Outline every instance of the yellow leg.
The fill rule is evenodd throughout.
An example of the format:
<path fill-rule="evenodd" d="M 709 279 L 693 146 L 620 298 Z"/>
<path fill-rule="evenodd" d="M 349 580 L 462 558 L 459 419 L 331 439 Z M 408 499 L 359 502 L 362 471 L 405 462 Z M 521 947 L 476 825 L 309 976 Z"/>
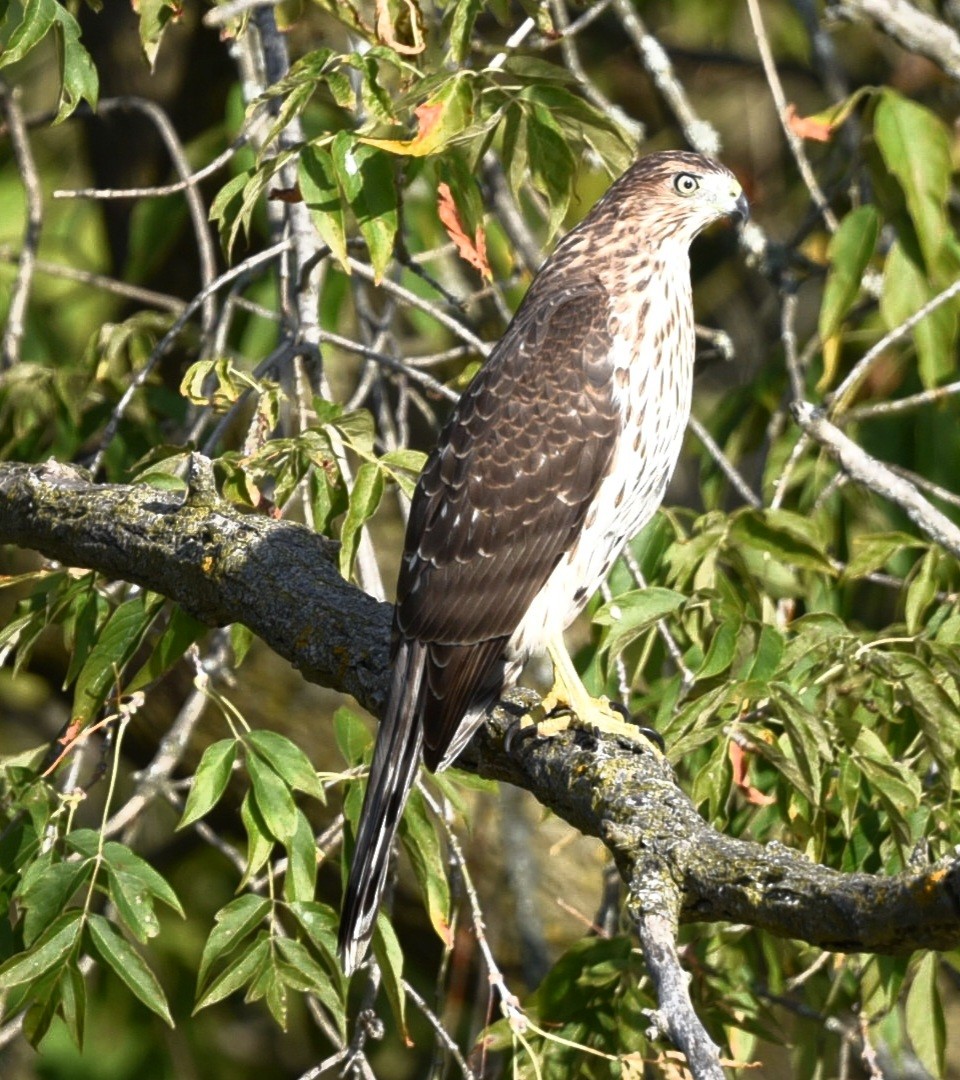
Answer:
<path fill-rule="evenodd" d="M 535 725 L 539 735 L 548 736 L 573 727 L 611 734 L 646 744 L 642 729 L 626 721 L 621 713 L 612 707 L 607 697 L 594 698 L 590 695 L 579 676 L 560 636 L 548 643 L 547 651 L 554 667 L 554 685 L 542 701 L 536 717 L 531 715 L 524 720 Z M 557 717 L 549 715 L 559 708 L 566 708 L 570 713 Z"/>

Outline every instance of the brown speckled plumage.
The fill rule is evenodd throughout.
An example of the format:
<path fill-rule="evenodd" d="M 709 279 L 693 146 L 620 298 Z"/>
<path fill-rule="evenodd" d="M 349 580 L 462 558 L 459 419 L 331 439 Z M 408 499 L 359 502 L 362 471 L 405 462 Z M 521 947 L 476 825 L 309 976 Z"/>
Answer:
<path fill-rule="evenodd" d="M 505 334 L 458 404 L 425 468 L 413 499 L 398 586 L 391 692 L 378 735 L 341 921 L 340 948 L 346 970 L 353 970 L 366 952 L 382 890 L 393 837 L 421 757 L 432 770 L 448 765 L 476 730 L 485 711 L 514 680 L 527 657 L 572 621 L 605 577 L 624 543 L 642 527 L 659 506 L 680 450 L 690 406 L 694 342 L 688 247 L 697 232 L 721 216 L 747 212 L 739 186 L 726 168 L 697 155 L 669 151 L 641 159 L 616 181 L 579 226 L 564 237 L 538 274 Z"/>

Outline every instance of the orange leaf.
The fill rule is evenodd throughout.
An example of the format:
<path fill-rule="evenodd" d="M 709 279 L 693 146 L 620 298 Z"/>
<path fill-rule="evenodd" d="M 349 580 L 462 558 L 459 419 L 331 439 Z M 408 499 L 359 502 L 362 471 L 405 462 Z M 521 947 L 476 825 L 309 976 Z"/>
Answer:
<path fill-rule="evenodd" d="M 817 117 L 800 117 L 797 113 L 796 108 L 791 102 L 786 108 L 784 119 L 786 126 L 796 135 L 800 138 L 812 141 L 829 142 L 833 133 L 833 127 L 829 122 Z"/>
<path fill-rule="evenodd" d="M 438 185 L 438 215 L 448 235 L 455 245 L 460 256 L 470 265 L 474 267 L 488 280 L 492 280 L 492 272 L 487 259 L 485 234 L 481 225 L 477 227 L 473 240 L 467 234 L 452 195 L 451 189 L 444 181 Z"/>
<path fill-rule="evenodd" d="M 416 140 L 426 140 L 439 122 L 443 114 L 444 106 L 442 102 L 436 102 L 432 103 L 428 101 L 418 106 L 414 111 L 418 124 Z"/>
<path fill-rule="evenodd" d="M 732 767 L 734 785 L 743 792 L 748 802 L 754 805 L 763 806 L 771 805 L 776 801 L 774 797 L 761 792 L 750 784 L 748 778 L 748 754 L 740 744 L 731 739 L 728 746 L 728 754 Z"/>

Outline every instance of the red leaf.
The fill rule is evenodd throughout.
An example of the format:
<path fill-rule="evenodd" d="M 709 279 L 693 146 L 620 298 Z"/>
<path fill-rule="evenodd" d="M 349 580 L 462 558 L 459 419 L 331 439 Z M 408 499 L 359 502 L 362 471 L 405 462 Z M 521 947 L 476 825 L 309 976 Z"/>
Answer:
<path fill-rule="evenodd" d="M 485 234 L 481 225 L 477 227 L 473 240 L 467 234 L 452 195 L 450 187 L 442 181 L 438 186 L 438 215 L 448 235 L 455 245 L 459 254 L 466 262 L 480 271 L 484 278 L 492 280 L 492 272 L 487 259 Z"/>
<path fill-rule="evenodd" d="M 787 127 L 800 138 L 812 141 L 829 142 L 833 133 L 833 127 L 829 122 L 817 117 L 800 117 L 797 113 L 796 108 L 792 103 L 787 105 L 784 119 Z"/>
<path fill-rule="evenodd" d="M 444 110 L 444 103 L 435 103 L 425 102 L 417 107 L 414 111 L 418 123 L 417 140 L 425 140 L 440 121 Z"/>
<path fill-rule="evenodd" d="M 728 745 L 728 753 L 732 767 L 734 785 L 744 793 L 748 803 L 759 806 L 771 805 L 776 801 L 774 797 L 761 792 L 750 784 L 748 778 L 748 753 L 737 741 L 731 740 Z"/>

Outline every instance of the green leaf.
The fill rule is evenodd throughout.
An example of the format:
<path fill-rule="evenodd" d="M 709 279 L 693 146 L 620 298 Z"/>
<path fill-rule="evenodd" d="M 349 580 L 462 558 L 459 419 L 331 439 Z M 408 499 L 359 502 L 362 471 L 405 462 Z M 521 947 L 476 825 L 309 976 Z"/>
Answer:
<path fill-rule="evenodd" d="M 403 953 L 391 923 L 381 911 L 377 918 L 372 944 L 383 981 L 383 985 L 398 1025 L 401 1038 L 408 1040 L 405 1012 L 406 996 L 402 981 L 403 973 Z"/>
<path fill-rule="evenodd" d="M 255 639 L 254 633 L 241 623 L 235 623 L 230 626 L 230 642 L 234 657 L 235 666 L 239 667 L 242 663 Z"/>
<path fill-rule="evenodd" d="M 4 22 L 0 30 L 0 36 L 3 46 L 0 56 L 0 68 L 20 61 L 42 40 L 55 23 L 57 5 L 55 0 L 26 0 L 19 11 L 14 5 L 5 6 Z M 14 23 L 19 14 L 20 22 Z"/>
<path fill-rule="evenodd" d="M 786 510 L 760 510 L 746 509 L 735 514 L 728 535 L 730 544 L 734 547 L 741 546 L 754 549 L 769 558 L 792 567 L 805 568 L 822 572 L 832 572 L 832 565 L 824 550 L 816 526 L 805 516 Z"/>
<path fill-rule="evenodd" d="M 185 912 L 174 890 L 167 880 L 144 859 L 124 844 L 108 840 L 103 847 L 103 859 L 108 868 L 114 869 L 137 881 L 152 896 L 159 900 L 182 917 L 185 917 Z"/>
<path fill-rule="evenodd" d="M 392 258 L 399 219 L 396 188 L 390 155 L 381 150 L 359 142 L 351 132 L 341 131 L 335 136 L 331 146 L 331 151 L 338 182 L 348 201 L 362 236 L 367 245 L 376 281 L 383 276 Z"/>
<path fill-rule="evenodd" d="M 208 631 L 209 627 L 176 605 L 171 612 L 168 623 L 152 650 L 149 659 L 126 686 L 126 691 L 130 693 L 149 684 L 166 672 L 183 657 L 189 647 Z"/>
<path fill-rule="evenodd" d="M 182 817 L 176 828 L 181 829 L 201 818 L 212 809 L 223 795 L 228 785 L 236 757 L 237 739 L 227 738 L 212 744 L 206 748 L 197 767 L 187 798 Z"/>
<path fill-rule="evenodd" d="M 913 577 L 907 590 L 905 602 L 905 619 L 909 635 L 915 635 L 922 631 L 924 616 L 936 596 L 938 585 L 937 569 L 939 558 L 937 550 L 930 548 L 922 558 L 917 572 Z"/>
<path fill-rule="evenodd" d="M 914 225 L 928 273 L 935 269 L 947 231 L 945 207 L 952 182 L 953 167 L 951 158 L 949 129 L 932 111 L 886 88 L 880 96 L 874 115 L 873 133 L 887 169 L 899 181 L 909 213 Z"/>
<path fill-rule="evenodd" d="M 449 47 L 451 60 L 458 65 L 462 63 L 470 51 L 473 29 L 478 15 L 482 7 L 481 0 L 458 0 L 455 4 L 450 22 L 448 34 Z"/>
<path fill-rule="evenodd" d="M 127 930 L 143 944 L 159 933 L 160 927 L 149 892 L 145 889 L 141 881 L 126 873 L 110 870 L 108 874 L 108 891 L 111 899 L 116 906 L 119 919 Z"/>
<path fill-rule="evenodd" d="M 69 1033 L 77 1048 L 82 1048 L 85 1024 L 86 996 L 84 977 L 73 962 L 67 964 L 60 978 L 58 985 L 60 997 L 60 1012 Z"/>
<path fill-rule="evenodd" d="M 88 878 L 93 868 L 91 862 L 54 862 L 54 851 L 48 851 L 21 869 L 22 877 L 16 893 L 17 901 L 24 910 L 23 935 L 26 946 L 32 945 L 43 931 L 64 911 L 68 902 Z"/>
<path fill-rule="evenodd" d="M 329 149 L 309 144 L 302 149 L 299 161 L 298 172 L 300 189 L 317 231 L 346 272 L 350 272 L 347 256 L 346 231 L 341 193 Z"/>
<path fill-rule="evenodd" d="M 627 592 L 615 598 L 598 609 L 593 618 L 596 624 L 610 628 L 605 638 L 604 644 L 611 656 L 615 656 L 629 644 L 661 619 L 679 610 L 687 599 L 684 594 L 670 589 L 652 586 Z"/>
<path fill-rule="evenodd" d="M 265 864 L 270 857 L 274 846 L 274 839 L 250 790 L 247 790 L 241 805 L 241 818 L 247 834 L 247 865 L 239 887 L 243 887 Z"/>
<path fill-rule="evenodd" d="M 313 900 L 307 901 L 294 901 L 289 904 L 289 909 L 313 946 L 319 951 L 332 970 L 340 971 L 339 962 L 337 958 L 337 934 L 339 923 L 339 914 L 328 906 Z"/>
<path fill-rule="evenodd" d="M 60 123 L 70 115 L 84 99 L 96 112 L 99 90 L 99 78 L 90 54 L 80 42 L 80 28 L 76 19 L 62 5 L 56 4 L 56 27 L 60 59 L 61 85 L 57 115 L 54 123 Z"/>
<path fill-rule="evenodd" d="M 785 646 L 783 635 L 774 627 L 768 624 L 763 624 L 760 629 L 753 660 L 745 677 L 750 680 L 761 683 L 766 683 L 776 675 Z"/>
<path fill-rule="evenodd" d="M 943 1076 L 946 1033 L 944 1013 L 937 981 L 938 967 L 938 955 L 934 952 L 928 952 L 923 958 L 915 974 L 906 998 L 905 1011 L 907 1033 L 917 1058 L 931 1076 Z"/>
<path fill-rule="evenodd" d="M 891 247 L 885 263 L 879 312 L 889 330 L 895 328 L 911 317 L 939 292 L 924 269 L 910 257 L 904 244 L 899 239 Z M 954 368 L 954 353 L 958 324 L 956 304 L 952 302 L 938 306 L 913 327 L 912 334 L 918 354 L 920 378 L 926 388 L 934 387 L 952 375 Z"/>
<path fill-rule="evenodd" d="M 411 793 L 400 826 L 400 834 L 426 902 L 431 923 L 439 936 L 448 948 L 453 944 L 450 920 L 450 892 L 444 856 L 437 827 L 420 792 L 414 789 Z"/>
<path fill-rule="evenodd" d="M 923 541 L 904 533 L 894 532 L 881 533 L 878 532 L 852 537 L 853 553 L 843 570 L 843 578 L 851 580 L 864 576 L 886 567 L 890 560 L 902 550 L 926 546 Z"/>
<path fill-rule="evenodd" d="M 728 669 L 735 657 L 741 625 L 739 621 L 727 620 L 720 625 L 714 634 L 702 663 L 696 673 L 697 680 L 703 680 L 715 677 Z"/>
<path fill-rule="evenodd" d="M 231 954 L 263 921 L 271 911 L 270 900 L 248 893 L 237 897 L 216 913 L 214 926 L 204 946 L 197 977 L 198 990 L 203 987 L 210 968 L 214 962 Z"/>
<path fill-rule="evenodd" d="M 548 238 L 556 234 L 562 225 L 570 202 L 575 164 L 573 156 L 560 128 L 550 111 L 538 103 L 528 112 L 526 129 L 527 149 L 533 185 L 546 197 L 549 209 L 548 224 Z"/>
<path fill-rule="evenodd" d="M 836 333 L 861 290 L 863 275 L 874 253 L 880 229 L 880 217 L 874 205 L 867 204 L 857 208 L 846 215 L 829 243 L 828 254 L 830 264 L 824 289 L 819 318 L 819 334 L 824 342 Z"/>
<path fill-rule="evenodd" d="M 284 982 L 299 991 L 314 994 L 323 1004 L 336 1023 L 342 1037 L 346 1038 L 346 1014 L 342 981 L 333 977 L 320 966 L 303 943 L 289 938 L 277 938 L 277 950 L 287 963 L 281 970 Z"/>
<path fill-rule="evenodd" d="M 194 1014 L 202 1009 L 223 999 L 255 980 L 258 974 L 270 961 L 270 940 L 266 932 L 261 932 L 257 937 L 211 984 L 207 990 L 199 999 L 194 1009 Z"/>
<path fill-rule="evenodd" d="M 164 30 L 169 22 L 179 19 L 182 12 L 181 0 L 138 0 L 140 23 L 140 40 L 144 55 L 152 72 Z"/>
<path fill-rule="evenodd" d="M 91 913 L 88 917 L 88 929 L 92 947 L 136 997 L 173 1028 L 174 1023 L 163 991 L 156 977 L 136 950 L 116 932 L 112 925 L 104 917 Z"/>
<path fill-rule="evenodd" d="M 164 600 L 155 594 L 143 592 L 119 605 L 108 620 L 81 671 L 74 688 L 73 721 L 84 725 L 97 713 L 112 690 L 119 687 L 124 667 L 136 652 L 143 638 L 162 608 Z"/>
<path fill-rule="evenodd" d="M 276 840 L 284 844 L 292 838 L 297 828 L 297 808 L 289 788 L 273 768 L 255 754 L 249 752 L 246 756 L 247 770 L 250 776 L 254 801 L 270 834 Z"/>
<path fill-rule="evenodd" d="M 51 924 L 29 949 L 10 958 L 0 966 L 0 990 L 7 990 L 15 986 L 34 981 L 56 966 L 62 964 L 78 944 L 82 933 L 84 912 L 80 909 L 70 909 Z"/>
<path fill-rule="evenodd" d="M 262 758 L 268 763 L 290 788 L 304 792 L 324 803 L 325 793 L 316 771 L 306 754 L 286 736 L 268 729 L 258 729 L 249 732 L 245 737 L 245 742 Z"/>
<path fill-rule="evenodd" d="M 385 488 L 383 472 L 377 463 L 368 461 L 362 463 L 357 471 L 356 478 L 350 496 L 349 505 L 341 529 L 341 544 L 339 556 L 340 570 L 345 579 L 349 580 L 352 574 L 363 526 L 375 512 L 380 503 Z"/>
<path fill-rule="evenodd" d="M 315 893 L 317 870 L 317 848 L 313 829 L 303 812 L 297 810 L 297 826 L 293 836 L 286 844 L 288 863 L 284 881 L 284 896 L 288 901 L 309 900 Z"/>

